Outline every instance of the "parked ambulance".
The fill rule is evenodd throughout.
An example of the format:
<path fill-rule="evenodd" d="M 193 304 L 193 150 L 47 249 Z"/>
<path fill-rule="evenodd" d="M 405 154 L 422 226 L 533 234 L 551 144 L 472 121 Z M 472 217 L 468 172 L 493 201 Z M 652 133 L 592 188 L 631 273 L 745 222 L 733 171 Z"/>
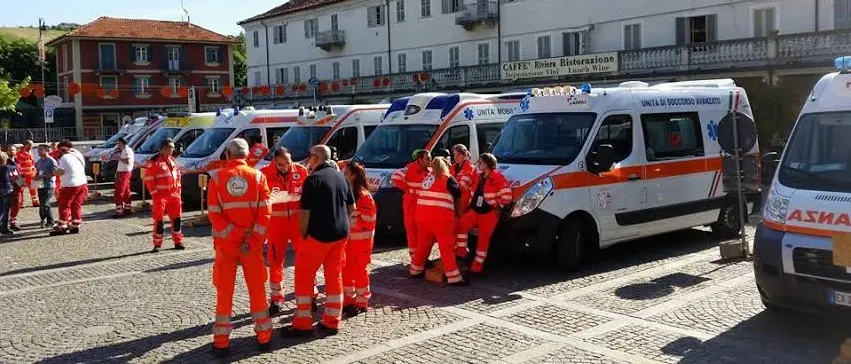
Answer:
<path fill-rule="evenodd" d="M 242 110 L 236 109 L 231 116 L 217 118 L 215 124 L 205 129 L 203 133 L 189 145 L 177 159 L 177 163 L 183 174 L 182 180 L 183 202 L 196 203 L 200 202 L 200 191 L 198 187 L 198 176 L 219 163 L 226 157 L 225 150 L 228 143 L 235 138 L 243 138 L 249 141 L 256 136 L 260 136 L 267 147 L 273 147 L 271 141 L 284 135 L 288 129 L 297 124 L 299 110 Z"/>
<path fill-rule="evenodd" d="M 511 115 L 517 112 L 523 94 L 484 95 L 465 93 L 455 94 L 433 93 L 423 93 L 395 100 L 386 112 L 383 122 L 375 129 L 357 150 L 352 159 L 363 163 L 366 168 L 371 190 L 379 208 L 378 223 L 379 231 L 400 233 L 404 230 L 401 203 L 402 192 L 393 186 L 390 180 L 392 172 L 404 167 L 412 161 L 412 152 L 418 149 L 447 150 L 457 143 L 467 145 L 474 158 L 484 151 Z"/>
<path fill-rule="evenodd" d="M 744 121 L 754 119 L 745 91 L 729 79 L 657 84 L 651 87 L 644 82 L 625 82 L 618 87 L 597 89 L 585 84 L 581 90 L 568 86 L 533 90 L 521 103 L 519 112 L 511 117 L 491 147 L 491 152 L 497 157 L 501 171 L 511 183 L 516 198 L 494 236 L 502 240 L 497 246 L 515 250 L 528 250 L 554 258 L 554 263 L 566 270 L 577 270 L 582 261 L 594 251 L 631 240 L 706 225 L 724 236 L 735 236 L 740 228 L 736 198 L 726 194 L 722 179 L 722 151 L 718 141 L 718 123 L 734 111 Z M 754 139 L 754 147 L 746 153 L 754 156 L 759 150 Z M 759 197 L 751 194 L 748 201 L 754 201 Z"/>
<path fill-rule="evenodd" d="M 133 122 L 126 124 L 114 135 L 99 147 L 91 149 L 84 154 L 86 162 L 86 172 L 87 176 L 94 177 L 93 163 L 100 163 L 102 172 L 101 177 L 111 180 L 114 175 L 114 171 L 117 164 L 109 161 L 110 157 L 114 150 L 119 138 L 125 138 L 132 147 L 133 141 L 138 140 L 150 130 L 157 127 L 165 118 L 157 115 L 150 115 L 146 117 L 135 118 Z M 111 166 L 112 174 L 107 173 Z"/>
<path fill-rule="evenodd" d="M 818 81 L 805 101 L 798 120 L 787 143 L 767 196 L 761 222 L 757 229 L 754 246 L 754 269 L 758 290 L 767 309 L 781 307 L 807 310 L 822 311 L 851 306 L 851 207 L 851 108 L 851 57 L 840 57 L 835 62 L 838 72 L 827 74 Z"/>
<path fill-rule="evenodd" d="M 338 160 L 346 160 L 352 158 L 357 150 L 373 130 L 382 122 L 384 114 L 390 105 L 385 103 L 375 105 L 339 105 L 322 107 L 322 110 L 307 110 L 304 115 L 299 117 L 299 124 L 291 128 L 276 144 L 273 150 L 283 146 L 289 150 L 294 161 L 304 164 L 309 154 L 309 147 L 319 144 L 324 144 L 336 149 Z M 273 161 L 273 153 L 269 153 L 264 160 L 258 163 L 258 168 L 264 167 Z"/>

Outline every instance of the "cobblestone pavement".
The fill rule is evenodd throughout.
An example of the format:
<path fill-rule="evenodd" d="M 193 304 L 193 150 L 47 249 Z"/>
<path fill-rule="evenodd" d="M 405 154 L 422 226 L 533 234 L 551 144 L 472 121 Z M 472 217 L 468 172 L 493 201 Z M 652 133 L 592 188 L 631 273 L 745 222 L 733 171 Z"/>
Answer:
<path fill-rule="evenodd" d="M 274 337 L 272 352 L 260 353 L 254 349 L 246 290 L 240 278 L 234 305 L 233 361 L 305 363 L 721 363 L 830 363 L 843 339 L 851 335 L 849 325 L 826 318 L 765 311 L 758 297 L 749 262 L 727 263 L 718 261 L 717 242 L 709 232 L 695 229 L 604 250 L 599 260 L 578 274 L 557 273 L 539 262 L 501 260 L 498 256 L 489 262 L 487 274 L 466 288 L 446 288 L 406 277 L 407 251 L 398 244 L 379 242 L 373 260 L 373 301 L 370 311 L 345 322 L 338 336 L 302 342 Z M 0 241 L 0 307 L 7 311 L 0 318 L 0 363 L 133 362 L 209 362 L 215 292 L 211 284 L 212 250 L 208 227 L 187 228 L 187 250 L 149 254 L 151 222 L 147 213 L 120 220 L 110 220 L 111 206 L 107 201 L 94 201 L 86 207 L 86 222 L 80 235 L 48 238 L 46 230 L 35 228 L 36 209 L 28 208 L 23 212 L 24 232 Z M 276 327 L 287 323 L 295 305 L 289 300 Z M 292 267 L 285 278 L 289 294 L 292 289 Z"/>

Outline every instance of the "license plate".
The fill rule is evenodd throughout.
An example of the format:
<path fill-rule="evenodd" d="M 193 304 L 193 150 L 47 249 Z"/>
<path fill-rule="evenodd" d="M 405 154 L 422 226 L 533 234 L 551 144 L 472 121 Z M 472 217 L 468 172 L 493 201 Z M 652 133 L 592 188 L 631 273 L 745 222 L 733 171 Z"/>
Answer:
<path fill-rule="evenodd" d="M 840 234 L 833 237 L 833 261 L 834 265 L 841 267 L 851 267 L 851 234 Z"/>
<path fill-rule="evenodd" d="M 851 307 L 851 293 L 847 293 L 836 291 L 830 291 L 828 298 L 831 304 L 842 306 L 846 306 Z"/>

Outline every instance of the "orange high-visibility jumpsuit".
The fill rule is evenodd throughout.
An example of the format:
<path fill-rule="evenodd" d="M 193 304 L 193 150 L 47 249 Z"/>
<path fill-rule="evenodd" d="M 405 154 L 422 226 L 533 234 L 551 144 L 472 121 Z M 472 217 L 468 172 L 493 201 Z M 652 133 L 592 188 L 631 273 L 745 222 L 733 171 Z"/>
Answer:
<path fill-rule="evenodd" d="M 262 169 L 267 180 L 272 196 L 283 192 L 287 193 L 285 201 L 273 201 L 271 217 L 267 238 L 268 244 L 267 259 L 269 263 L 269 292 L 273 303 L 281 303 L 284 299 L 282 283 L 284 278 L 284 272 L 283 263 L 286 257 L 287 243 L 292 242 L 293 251 L 296 251 L 303 241 L 300 230 L 299 222 L 300 200 L 304 181 L 308 175 L 308 171 L 304 166 L 294 163 L 290 165 L 290 171 L 285 175 L 279 172 L 274 162 Z"/>
<path fill-rule="evenodd" d="M 270 193 L 265 177 L 260 171 L 248 166 L 244 160 L 230 160 L 223 168 L 211 171 L 207 192 L 209 217 L 212 227 L 215 255 L 213 266 L 213 282 L 217 292 L 216 319 L 213 328 L 214 348 L 223 349 L 229 347 L 229 336 L 232 329 L 230 322 L 231 318 L 237 266 L 241 265 L 248 290 L 250 303 L 250 313 L 255 325 L 258 343 L 265 344 L 271 340 L 272 322 L 268 314 L 268 309 L 264 287 L 267 278 L 262 253 L 262 247 L 271 215 Z"/>
<path fill-rule="evenodd" d="M 461 210 L 460 214 L 463 215 L 469 209 L 469 205 L 472 195 L 472 189 L 477 185 L 478 177 L 472 164 L 468 158 L 460 164 L 455 164 L 451 167 L 451 171 L 461 190 Z M 468 233 L 458 233 L 456 236 L 456 254 L 460 257 L 466 257 L 469 252 L 468 247 Z"/>
<path fill-rule="evenodd" d="M 22 190 L 29 190 L 29 195 L 30 195 L 33 207 L 39 207 L 39 202 L 37 189 L 33 187 L 33 181 L 36 175 L 36 171 L 34 159 L 29 150 L 24 147 L 18 151 L 14 157 L 19 173 L 23 178 L 24 182 L 24 186 L 21 186 Z M 23 193 L 18 201 L 19 207 L 23 207 Z"/>
<path fill-rule="evenodd" d="M 369 191 L 361 191 L 356 201 L 356 209 L 350 221 L 350 232 L 346 248 L 346 255 L 343 273 L 344 306 L 355 305 L 359 308 L 366 308 L 371 297 L 368 267 L 371 261 L 376 223 L 377 210 L 376 205 Z"/>
<path fill-rule="evenodd" d="M 423 272 L 425 263 L 430 253 L 435 240 L 437 240 L 440 256 L 448 283 L 457 283 L 463 281 L 455 256 L 455 227 L 456 223 L 455 200 L 460 198 L 460 191 L 455 181 L 448 176 L 439 177 L 429 174 L 422 183 L 422 188 L 419 192 L 417 200 L 416 211 L 417 216 L 423 216 L 417 222 L 418 243 L 413 260 L 409 268 L 410 275 L 417 275 Z M 455 190 L 455 195 L 450 191 Z"/>
<path fill-rule="evenodd" d="M 184 237 L 181 228 L 182 223 L 181 176 L 175 159 L 171 156 L 165 156 L 158 155 L 146 163 L 147 172 L 144 181 L 147 188 L 152 198 L 151 211 L 154 222 L 153 227 L 153 244 L 155 248 L 161 248 L 164 238 L 164 215 L 168 214 L 171 224 L 171 234 L 175 247 L 182 247 Z"/>
<path fill-rule="evenodd" d="M 506 179 L 500 172 L 493 170 L 486 177 L 480 174 L 470 205 L 470 209 L 461 218 L 458 233 L 467 233 L 472 229 L 478 227 L 478 235 L 476 251 L 476 256 L 470 268 L 472 272 L 478 273 L 482 271 L 488 251 L 491 238 L 500 218 L 500 208 L 511 203 L 512 191 Z"/>
<path fill-rule="evenodd" d="M 249 155 L 247 159 L 247 163 L 251 166 L 254 166 L 261 160 L 269 153 L 269 149 L 261 143 L 256 144 L 252 145 L 249 151 Z"/>
<path fill-rule="evenodd" d="M 403 215 L 409 253 L 412 260 L 415 253 L 415 250 L 418 245 L 418 240 L 416 216 L 417 193 L 421 186 L 423 180 L 430 171 L 430 168 L 423 169 L 416 161 L 410 163 L 405 167 L 394 172 L 391 178 L 392 183 L 398 188 L 403 191 Z"/>

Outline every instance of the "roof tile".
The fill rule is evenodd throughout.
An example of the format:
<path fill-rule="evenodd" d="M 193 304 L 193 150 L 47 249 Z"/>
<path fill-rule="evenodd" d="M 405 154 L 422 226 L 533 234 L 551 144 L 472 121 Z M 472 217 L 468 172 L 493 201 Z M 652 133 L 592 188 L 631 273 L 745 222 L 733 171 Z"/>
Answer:
<path fill-rule="evenodd" d="M 49 44 L 55 44 L 66 38 L 98 38 L 121 39 L 136 39 L 174 41 L 224 43 L 237 43 L 239 39 L 222 35 L 196 25 L 184 22 L 140 19 L 127 19 L 107 17 L 101 17 L 49 42 Z"/>
<path fill-rule="evenodd" d="M 304 11 L 329 5 L 345 1 L 346 0 L 291 0 L 264 13 L 239 22 L 240 25 L 246 23 L 283 15 Z"/>

